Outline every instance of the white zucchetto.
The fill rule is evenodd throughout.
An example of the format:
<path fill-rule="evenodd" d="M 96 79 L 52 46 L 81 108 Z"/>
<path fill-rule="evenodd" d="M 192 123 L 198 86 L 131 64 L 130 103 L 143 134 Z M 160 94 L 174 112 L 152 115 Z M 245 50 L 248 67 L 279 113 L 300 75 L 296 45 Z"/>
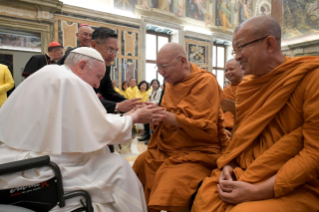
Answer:
<path fill-rule="evenodd" d="M 88 47 L 80 47 L 70 52 L 73 53 L 80 54 L 85 56 L 90 57 L 103 62 L 103 63 L 105 62 L 101 54 L 96 50 L 92 48 Z"/>

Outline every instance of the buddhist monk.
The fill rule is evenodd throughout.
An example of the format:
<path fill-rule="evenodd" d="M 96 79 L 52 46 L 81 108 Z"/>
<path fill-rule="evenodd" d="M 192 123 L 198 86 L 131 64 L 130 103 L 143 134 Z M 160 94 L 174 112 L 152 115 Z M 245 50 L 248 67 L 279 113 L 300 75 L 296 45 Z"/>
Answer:
<path fill-rule="evenodd" d="M 236 98 L 236 128 L 229 145 L 224 153 L 217 161 L 218 169 L 214 170 L 209 178 L 205 179 L 196 196 L 192 212 L 218 212 L 222 211 L 241 212 L 298 212 L 303 211 L 314 212 L 319 210 L 319 133 L 318 129 L 319 123 L 319 61 L 318 57 L 310 56 L 291 58 L 283 56 L 281 49 L 281 31 L 279 23 L 270 16 L 258 16 L 244 22 L 235 29 L 232 43 L 236 59 L 245 75 L 252 75 L 248 78 L 245 77 L 237 89 Z"/>
<path fill-rule="evenodd" d="M 235 59 L 230 59 L 226 64 L 225 72 L 225 76 L 231 83 L 230 85 L 223 90 L 224 95 L 224 99 L 225 101 L 229 101 L 235 103 L 235 96 L 237 87 L 242 80 L 244 75 L 242 70 L 240 69 L 239 65 Z M 231 132 L 234 124 L 234 115 L 231 111 L 227 111 L 225 112 L 224 113 L 224 122 L 226 129 L 230 132 Z"/>
<path fill-rule="evenodd" d="M 228 143 L 228 138 L 225 132 L 223 122 L 220 123 L 220 115 L 222 115 L 220 108 L 220 102 L 223 97 L 222 90 L 218 85 L 214 75 L 204 70 L 189 62 L 182 46 L 175 43 L 168 43 L 158 52 L 157 63 L 158 71 L 164 77 L 166 84 L 165 92 L 161 104 L 164 109 L 165 118 L 163 122 L 156 126 L 154 126 L 154 130 L 148 145 L 148 150 L 138 157 L 133 167 L 143 185 L 149 212 L 153 212 L 162 210 L 171 211 L 181 211 L 190 208 L 192 194 L 196 192 L 199 183 L 210 174 L 212 169 L 216 168 L 216 161 L 219 156 Z M 156 125 L 157 120 L 153 120 Z"/>

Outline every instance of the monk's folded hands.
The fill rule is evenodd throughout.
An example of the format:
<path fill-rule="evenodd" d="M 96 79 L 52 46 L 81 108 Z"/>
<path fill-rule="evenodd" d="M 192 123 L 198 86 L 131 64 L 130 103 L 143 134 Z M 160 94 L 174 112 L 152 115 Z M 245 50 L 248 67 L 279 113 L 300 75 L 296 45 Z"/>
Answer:
<path fill-rule="evenodd" d="M 237 181 L 221 180 L 217 186 L 218 192 L 221 199 L 225 202 L 232 204 L 238 204 L 243 202 L 252 201 L 253 201 L 257 192 L 257 186 L 245 182 Z M 220 188 L 223 187 L 225 191 L 224 191 Z"/>
<path fill-rule="evenodd" d="M 274 196 L 274 187 L 276 175 L 275 175 L 264 182 L 260 184 L 255 185 L 248 183 L 240 181 L 224 180 L 219 180 L 219 184 L 217 184 L 217 187 L 220 198 L 225 202 L 232 204 L 238 204 L 244 202 L 251 201 L 255 201 L 273 198 Z"/>
<path fill-rule="evenodd" d="M 235 180 L 235 178 L 233 172 L 234 167 L 230 165 L 225 165 L 227 166 L 224 166 L 218 179 L 219 182 L 223 180 L 226 180 L 231 181 Z"/>

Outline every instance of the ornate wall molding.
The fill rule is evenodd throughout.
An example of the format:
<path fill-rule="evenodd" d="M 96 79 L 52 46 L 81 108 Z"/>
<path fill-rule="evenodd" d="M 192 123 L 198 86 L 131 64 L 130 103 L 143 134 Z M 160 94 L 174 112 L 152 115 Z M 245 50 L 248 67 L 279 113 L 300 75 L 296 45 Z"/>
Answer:
<path fill-rule="evenodd" d="M 61 10 L 63 6 L 63 2 L 59 0 L 1 0 L 1 4 L 3 5 L 7 5 L 20 8 L 35 10 L 47 11 L 53 13 Z"/>
<path fill-rule="evenodd" d="M 312 41 L 295 44 L 293 45 L 283 46 L 282 49 L 283 54 L 287 56 L 293 57 L 307 55 L 315 55 L 319 56 L 319 40 L 314 40 L 316 41 Z"/>
<path fill-rule="evenodd" d="M 42 53 L 45 53 L 52 38 L 51 35 L 51 28 L 50 24 L 34 22 L 34 21 L 21 20 L 17 19 L 13 22 L 11 17 L 1 17 L 0 15 L 0 28 L 8 29 L 14 31 L 23 31 L 33 33 L 37 33 L 41 34 L 42 49 Z"/>
<path fill-rule="evenodd" d="M 61 11 L 62 12 L 56 12 L 56 14 L 62 15 L 64 16 L 85 19 L 98 22 L 120 26 L 128 27 L 136 29 L 140 29 L 141 22 L 142 21 L 136 18 L 131 18 L 117 15 L 109 13 L 92 10 L 73 6 L 69 5 L 64 5 Z"/>
<path fill-rule="evenodd" d="M 12 6 L 0 5 L 0 14 L 2 15 L 6 15 L 15 17 L 19 17 L 29 19 L 36 19 L 37 17 L 37 11 L 33 10 L 22 9 L 13 7 Z"/>
<path fill-rule="evenodd" d="M 41 22 L 48 22 L 52 23 L 54 22 L 54 18 L 53 14 L 47 11 L 44 11 L 39 8 L 41 7 L 35 6 L 32 11 L 32 9 L 28 9 L 17 7 L 10 5 L 6 5 L 0 4 L 0 15 L 23 19 L 40 21 Z"/>

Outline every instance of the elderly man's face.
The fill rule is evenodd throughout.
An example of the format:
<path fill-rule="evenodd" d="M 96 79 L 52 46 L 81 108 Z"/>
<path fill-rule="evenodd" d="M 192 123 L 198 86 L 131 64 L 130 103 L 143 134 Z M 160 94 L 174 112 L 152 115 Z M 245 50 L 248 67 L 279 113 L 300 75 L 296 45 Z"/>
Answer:
<path fill-rule="evenodd" d="M 92 37 L 93 29 L 90 27 L 88 26 L 84 26 L 80 28 L 78 33 L 76 33 L 77 39 L 79 40 L 81 48 L 82 47 L 90 47 Z"/>
<path fill-rule="evenodd" d="M 130 85 L 132 88 L 136 86 L 137 82 L 136 84 L 136 79 L 131 79 L 130 81 Z"/>
<path fill-rule="evenodd" d="M 100 53 L 105 61 L 105 65 L 108 66 L 112 65 L 111 64 L 117 56 L 118 50 L 119 50 L 118 45 L 118 40 L 115 38 L 110 37 L 106 39 L 104 43 L 101 41 L 96 41 L 96 45 L 94 47 L 92 46 L 94 48 Z"/>
<path fill-rule="evenodd" d="M 240 68 L 238 62 L 234 60 L 230 60 L 226 65 L 225 72 L 225 76 L 230 82 L 234 83 L 239 82 L 242 78 L 243 76 L 243 72 Z"/>
<path fill-rule="evenodd" d="M 99 61 L 94 61 L 92 67 L 90 68 L 87 63 L 84 67 L 84 68 L 82 76 L 80 76 L 83 80 L 89 84 L 94 88 L 99 88 L 100 84 L 100 82 L 104 76 L 105 74 L 105 65 L 104 63 Z"/>
<path fill-rule="evenodd" d="M 261 39 L 261 37 L 257 37 L 251 33 L 249 28 L 241 29 L 234 34 L 232 44 L 234 49 L 236 53 L 235 59 L 239 64 L 240 68 L 243 70 L 245 75 L 251 75 L 260 76 L 259 71 L 260 67 L 267 64 L 268 60 L 267 49 L 264 44 L 265 39 Z"/>
<path fill-rule="evenodd" d="M 176 83 L 180 81 L 184 78 L 183 71 L 183 65 L 181 61 L 184 58 L 180 56 L 173 57 L 173 58 L 167 55 L 161 54 L 162 55 L 158 55 L 157 62 L 158 71 L 163 77 L 165 81 L 166 82 L 172 84 Z"/>

